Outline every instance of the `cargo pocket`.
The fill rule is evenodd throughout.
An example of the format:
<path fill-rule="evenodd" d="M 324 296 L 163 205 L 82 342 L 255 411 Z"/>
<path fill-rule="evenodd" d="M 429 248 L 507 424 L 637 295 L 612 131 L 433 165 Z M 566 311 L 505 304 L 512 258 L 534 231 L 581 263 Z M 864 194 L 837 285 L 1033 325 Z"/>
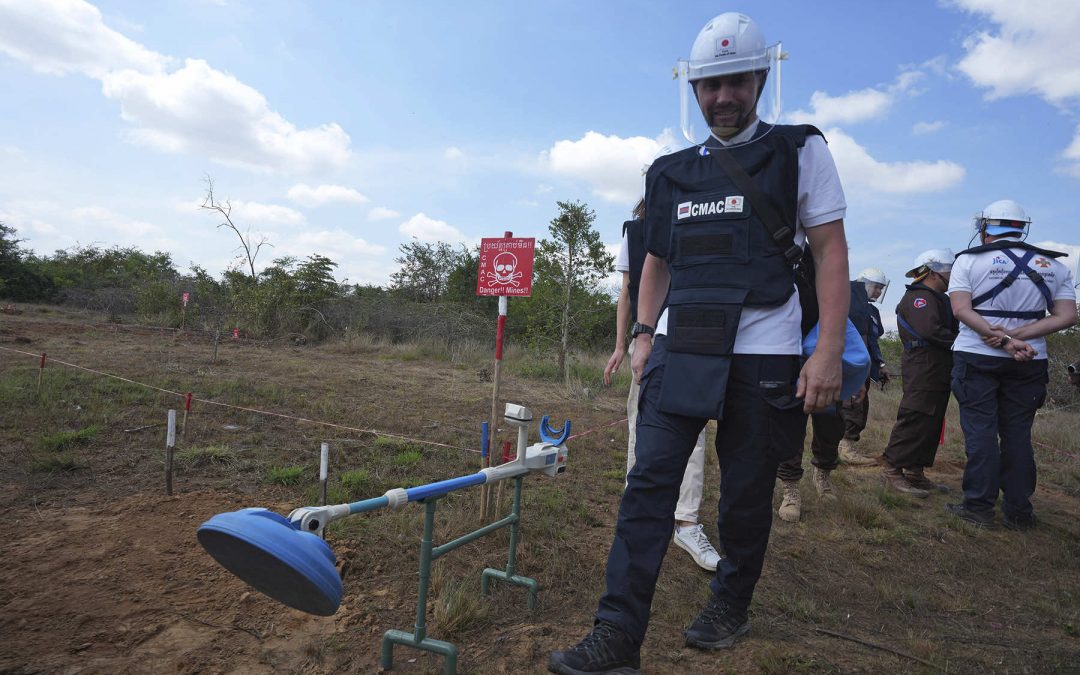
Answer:
<path fill-rule="evenodd" d="M 669 352 L 665 369 L 665 375 L 660 392 L 659 406 L 662 411 L 678 415 L 709 419 L 721 419 L 726 388 L 731 364 L 731 355 L 738 328 L 743 302 L 748 291 L 744 289 L 682 289 L 671 292 L 668 301 L 668 323 L 667 346 Z"/>
<path fill-rule="evenodd" d="M 967 371 L 967 367 L 965 363 L 954 363 L 951 374 L 951 387 L 958 404 L 963 405 L 966 400 L 964 385 L 964 381 Z"/>

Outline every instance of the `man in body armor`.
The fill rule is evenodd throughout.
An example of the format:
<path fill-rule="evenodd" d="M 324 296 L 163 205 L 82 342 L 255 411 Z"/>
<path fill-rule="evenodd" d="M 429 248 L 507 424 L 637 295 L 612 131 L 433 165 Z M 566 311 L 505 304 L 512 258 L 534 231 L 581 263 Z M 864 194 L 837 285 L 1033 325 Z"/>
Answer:
<path fill-rule="evenodd" d="M 646 254 L 644 246 L 644 199 L 641 199 L 633 211 L 634 219 L 624 223 L 620 248 L 616 261 L 616 271 L 622 273 L 623 281 L 617 306 L 616 347 L 604 369 L 604 383 L 610 385 L 612 376 L 619 368 L 624 358 L 628 326 L 637 322 L 636 306 L 642 268 Z M 708 571 L 715 571 L 720 555 L 709 540 L 699 520 L 699 509 L 703 494 L 706 433 L 702 428 L 687 464 L 679 490 L 679 499 L 675 512 L 674 543 L 689 553 L 697 565 Z M 636 381 L 631 383 L 627 401 L 628 433 L 627 474 L 636 462 L 636 426 L 640 386 Z M 629 350 L 632 359 L 634 344 L 631 340 Z"/>
<path fill-rule="evenodd" d="M 1066 254 L 1037 248 L 1023 241 L 1031 222 L 1020 205 L 1010 200 L 999 200 L 975 216 L 974 227 L 982 245 L 960 252 L 952 269 L 949 292 L 953 312 L 962 324 L 953 348 L 952 390 L 959 404 L 967 458 L 963 481 L 963 503 L 945 505 L 948 512 L 978 527 L 993 527 L 996 500 L 1001 491 L 1003 523 L 1008 529 L 1029 530 L 1037 524 L 1030 499 L 1035 489 L 1036 471 L 1030 434 L 1036 410 L 1045 402 L 1048 374 L 1045 336 L 1075 325 L 1078 318 L 1071 271 L 1055 259 Z"/>
<path fill-rule="evenodd" d="M 889 282 L 882 271 L 868 267 L 850 285 L 851 291 L 848 317 L 867 346 L 871 362 L 870 374 L 859 393 L 834 407 L 811 415 L 812 482 L 820 500 L 836 501 L 830 475 L 838 466 L 841 457 L 847 465 L 859 466 L 877 465 L 877 461 L 857 453 L 855 444 L 865 426 L 869 408 L 867 391 L 871 380 L 887 377 L 877 339 L 884 333 L 877 310 L 872 303 L 884 294 Z M 802 452 L 779 464 L 777 475 L 783 486 L 783 497 L 776 513 L 785 522 L 798 522 L 801 518 L 802 498 L 799 485 L 804 474 L 802 466 Z"/>
<path fill-rule="evenodd" d="M 953 362 L 951 350 L 958 331 L 958 325 L 946 293 L 955 255 L 949 249 L 932 249 L 919 255 L 906 277 L 915 279 L 896 307 L 898 330 L 903 348 L 901 371 L 903 380 L 903 394 L 888 444 L 883 455 L 885 464 L 882 473 L 886 487 L 921 498 L 929 496 L 930 491 L 941 488 L 926 477 L 924 469 L 933 466 L 950 395 L 950 381 Z"/>
<path fill-rule="evenodd" d="M 657 578 L 670 539 L 679 485 L 696 437 L 710 418 L 718 421 L 716 448 L 721 475 L 718 529 L 724 554 L 710 583 L 712 597 L 684 634 L 688 645 L 709 649 L 728 647 L 748 631 L 747 609 L 762 568 L 771 525 L 773 485 L 778 463 L 801 452 L 807 413 L 838 401 L 848 301 L 846 241 L 842 221 L 846 206 L 833 160 L 819 131 L 808 126 L 774 126 L 763 121 L 778 119 L 778 108 L 762 120 L 769 86 L 778 87 L 780 44 L 768 46 L 756 24 L 743 14 L 727 13 L 712 19 L 699 34 L 688 61 L 679 62 L 684 111 L 699 109 L 709 129 L 699 136 L 684 114 L 683 131 L 696 145 L 653 162 L 646 179 L 646 256 L 639 295 L 633 368 L 641 383 L 636 463 L 628 475 L 606 571 L 606 586 L 591 631 L 576 647 L 552 653 L 548 669 L 560 673 L 637 673 Z M 817 270 L 816 293 L 820 308 L 820 338 L 815 352 L 801 366 L 802 318 L 793 266 L 804 238 L 809 240 Z"/>
<path fill-rule="evenodd" d="M 890 378 L 890 373 L 880 351 L 879 340 L 884 334 L 884 329 L 876 303 L 883 303 L 890 282 L 884 272 L 876 268 L 866 268 L 851 282 L 852 294 L 849 317 L 864 340 L 870 355 L 871 370 L 864 388 L 854 397 L 843 402 L 840 413 L 844 423 L 843 437 L 839 444 L 838 453 L 845 463 L 855 466 L 866 466 L 877 464 L 876 460 L 858 451 L 857 445 L 868 421 L 870 400 L 869 390 L 871 382 L 879 382 L 884 386 Z"/>

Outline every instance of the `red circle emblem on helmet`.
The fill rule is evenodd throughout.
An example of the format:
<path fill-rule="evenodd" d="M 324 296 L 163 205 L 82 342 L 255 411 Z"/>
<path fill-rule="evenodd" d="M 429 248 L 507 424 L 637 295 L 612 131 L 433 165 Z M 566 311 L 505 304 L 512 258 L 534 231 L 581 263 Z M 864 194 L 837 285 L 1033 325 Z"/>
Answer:
<path fill-rule="evenodd" d="M 916 298 L 913 303 L 913 306 L 918 309 L 924 308 L 927 304 L 927 301 L 923 298 Z"/>

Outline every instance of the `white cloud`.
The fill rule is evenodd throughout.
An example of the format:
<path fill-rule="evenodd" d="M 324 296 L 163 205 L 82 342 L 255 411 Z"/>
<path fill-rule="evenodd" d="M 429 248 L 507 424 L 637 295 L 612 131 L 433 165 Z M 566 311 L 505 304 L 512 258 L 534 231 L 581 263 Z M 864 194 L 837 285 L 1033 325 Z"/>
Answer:
<path fill-rule="evenodd" d="M 946 122 L 939 120 L 931 122 L 918 122 L 913 126 L 912 133 L 916 135 L 923 135 L 937 132 L 945 127 Z"/>
<path fill-rule="evenodd" d="M 368 221 L 377 221 L 395 218 L 401 214 L 394 210 L 380 206 L 376 206 L 368 214 Z"/>
<path fill-rule="evenodd" d="M 449 160 L 454 161 L 464 159 L 465 155 L 463 151 L 456 147 L 448 147 L 444 152 L 444 157 Z"/>
<path fill-rule="evenodd" d="M 536 189 L 536 194 L 546 194 L 552 192 L 554 188 L 552 186 L 545 184 L 539 184 Z"/>
<path fill-rule="evenodd" d="M 561 140 L 541 155 L 541 162 L 557 175 L 584 180 L 591 184 L 594 194 L 607 201 L 629 203 L 639 198 L 642 190 L 642 168 L 653 161 L 663 147 L 674 143 L 674 137 L 668 129 L 656 139 L 639 136 L 624 138 L 615 135 L 607 136 L 591 130 L 578 141 Z"/>
<path fill-rule="evenodd" d="M 231 201 L 232 209 L 231 218 L 236 225 L 241 228 L 249 224 L 255 226 L 270 224 L 295 225 L 303 225 L 306 221 L 305 216 L 300 212 L 288 207 L 272 204 L 265 204 L 257 202 L 237 201 Z"/>
<path fill-rule="evenodd" d="M 88 206 L 86 207 L 77 207 L 71 211 L 71 218 L 82 227 L 98 229 L 104 227 L 112 230 L 128 238 L 162 234 L 163 230 L 159 226 L 118 214 L 104 207 L 96 206 Z"/>
<path fill-rule="evenodd" d="M 306 207 L 315 207 L 334 202 L 360 204 L 368 202 L 368 198 L 354 189 L 338 185 L 322 185 L 315 187 L 302 183 L 298 183 L 289 189 L 287 195 L 289 199 Z"/>
<path fill-rule="evenodd" d="M 298 233 L 285 244 L 277 247 L 292 255 L 305 257 L 312 254 L 320 254 L 338 262 L 341 257 L 355 254 L 366 255 L 380 255 L 386 252 L 385 246 L 372 244 L 341 229 Z"/>
<path fill-rule="evenodd" d="M 994 99 L 1017 95 L 1035 94 L 1056 105 L 1062 105 L 1067 99 L 1080 97 L 1080 20 L 1080 3 L 1056 0 L 1028 0 L 1022 3 L 1011 0 L 952 0 L 953 5 L 974 14 L 983 15 L 997 26 L 992 30 L 978 32 L 966 38 L 963 44 L 966 54 L 958 64 L 958 69 L 970 78 L 975 85 L 988 89 L 987 98 Z"/>
<path fill-rule="evenodd" d="M 199 154 L 223 165 L 284 172 L 306 172 L 342 166 L 348 159 L 350 138 L 339 125 L 332 123 L 301 130 L 273 110 L 260 92 L 198 59 L 186 59 L 182 68 L 167 72 L 174 60 L 144 47 L 105 25 L 99 9 L 81 0 L 48 0 L 34 3 L 0 0 L 0 50 L 38 71 L 57 75 L 79 73 L 101 81 L 103 95 L 119 103 L 122 118 L 133 126 L 127 137 L 133 142 L 166 152 Z"/>
<path fill-rule="evenodd" d="M 828 130 L 829 144 L 841 178 L 845 186 L 861 186 L 876 192 L 900 194 L 935 192 L 949 188 L 960 182 L 965 177 L 965 169 L 956 163 L 943 160 L 935 161 L 881 162 L 873 157 L 851 137 L 838 128 Z"/>
<path fill-rule="evenodd" d="M 885 87 L 863 89 L 834 97 L 823 91 L 815 91 L 811 96 L 810 103 L 811 111 L 797 110 L 788 115 L 791 124 L 811 124 L 821 127 L 829 125 L 859 122 L 882 117 L 901 94 L 915 95 L 914 85 L 924 76 L 922 72 L 915 70 L 901 72 L 893 83 Z"/>
<path fill-rule="evenodd" d="M 126 69 L 147 73 L 161 72 L 169 60 L 105 26 L 101 13 L 95 6 L 80 0 L 48 0 L 33 2 L 2 0 L 0 4 L 0 50 L 39 72 L 55 75 L 78 73 L 98 79 L 111 71 Z"/>
<path fill-rule="evenodd" d="M 1066 163 L 1063 168 L 1064 172 L 1080 179 L 1080 125 L 1075 130 L 1073 139 L 1069 146 L 1060 154 Z"/>
<path fill-rule="evenodd" d="M 413 237 L 426 242 L 459 242 L 467 240 L 465 235 L 455 228 L 443 221 L 433 219 L 420 212 L 401 224 L 398 229 L 400 233 L 409 237 Z"/>

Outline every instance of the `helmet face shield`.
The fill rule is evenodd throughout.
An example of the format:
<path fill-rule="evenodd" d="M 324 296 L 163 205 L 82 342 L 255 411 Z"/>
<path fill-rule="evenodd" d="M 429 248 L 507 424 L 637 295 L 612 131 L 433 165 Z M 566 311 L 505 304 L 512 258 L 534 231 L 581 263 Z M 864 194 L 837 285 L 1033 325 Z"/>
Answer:
<path fill-rule="evenodd" d="M 680 96 L 680 127 L 685 138 L 692 144 L 701 145 L 713 137 L 725 140 L 743 130 L 755 118 L 772 126 L 779 121 L 781 112 L 780 88 L 781 80 L 780 74 L 781 46 L 778 42 L 773 46 L 738 55 L 696 60 L 680 60 L 677 65 Z M 739 128 L 712 127 L 702 108 L 702 100 L 708 105 L 708 95 L 699 100 L 694 84 L 720 77 L 719 81 L 713 80 L 706 86 L 719 84 L 721 101 L 712 101 L 711 115 L 717 106 L 742 107 L 744 115 L 739 116 Z M 751 87 L 741 93 L 739 85 L 729 86 L 748 77 L 756 83 L 757 92 Z"/>
<path fill-rule="evenodd" d="M 1020 204 L 1012 200 L 996 200 L 974 216 L 973 220 L 974 236 L 984 232 L 991 236 L 1015 236 L 1023 241 L 1027 236 L 1031 221 Z"/>
<path fill-rule="evenodd" d="M 995 236 L 1012 235 L 1024 240 L 1028 233 L 1029 223 L 1021 221 L 1006 220 L 998 219 L 987 219 L 983 221 L 983 229 L 988 235 Z"/>

